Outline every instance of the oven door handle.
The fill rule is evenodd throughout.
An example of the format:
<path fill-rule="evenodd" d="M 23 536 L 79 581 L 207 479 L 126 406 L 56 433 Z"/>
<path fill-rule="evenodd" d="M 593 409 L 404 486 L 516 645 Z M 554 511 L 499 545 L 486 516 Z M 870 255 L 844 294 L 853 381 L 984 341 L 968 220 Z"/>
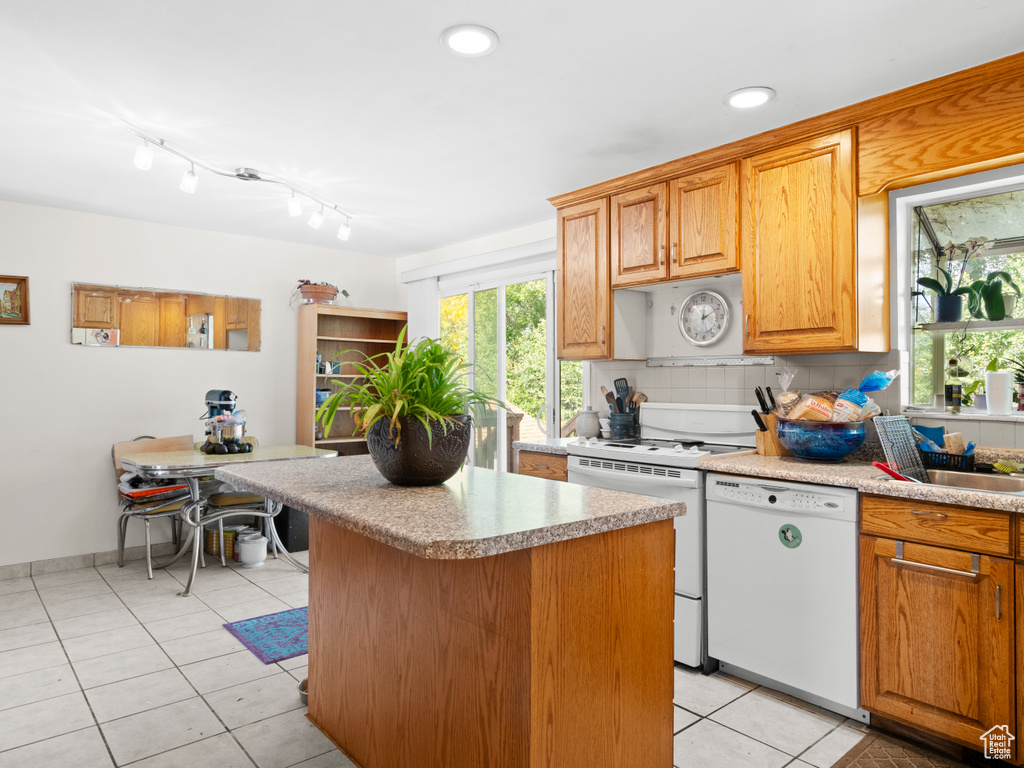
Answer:
<path fill-rule="evenodd" d="M 700 489 L 699 472 L 694 470 L 681 470 L 689 475 L 677 478 L 660 475 L 626 471 L 609 470 L 598 467 L 583 467 L 570 460 L 568 469 L 570 473 L 607 479 L 612 481 L 616 479 L 633 480 L 649 479 L 656 482 L 646 495 L 659 496 L 658 489 L 667 486 L 675 488 Z M 627 462 L 614 462 L 618 463 L 629 463 Z"/>

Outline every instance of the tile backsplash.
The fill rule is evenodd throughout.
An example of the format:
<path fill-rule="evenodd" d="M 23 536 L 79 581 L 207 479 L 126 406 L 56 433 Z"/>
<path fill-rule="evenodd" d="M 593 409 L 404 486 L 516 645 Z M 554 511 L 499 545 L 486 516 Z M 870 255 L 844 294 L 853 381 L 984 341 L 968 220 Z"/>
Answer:
<path fill-rule="evenodd" d="M 865 375 L 875 370 L 900 369 L 901 351 L 895 350 L 885 354 L 849 353 L 776 357 L 773 365 L 735 366 L 709 366 L 647 367 L 645 362 L 590 362 L 590 404 L 603 413 L 607 408 L 599 387 L 603 385 L 612 391 L 614 378 L 624 377 L 637 389 L 644 392 L 654 402 L 729 404 L 757 406 L 753 388 L 767 385 L 779 391 L 778 373 L 784 366 L 798 369 L 792 386 L 802 391 L 839 390 L 857 386 Z M 913 422 L 929 426 L 945 426 L 947 432 L 961 432 L 966 440 L 982 445 L 1024 449 L 1024 418 L 1013 419 L 971 418 L 970 414 L 953 418 L 924 413 L 919 415 L 908 414 Z M 897 379 L 886 391 L 872 395 L 885 414 L 900 414 L 901 379 Z"/>

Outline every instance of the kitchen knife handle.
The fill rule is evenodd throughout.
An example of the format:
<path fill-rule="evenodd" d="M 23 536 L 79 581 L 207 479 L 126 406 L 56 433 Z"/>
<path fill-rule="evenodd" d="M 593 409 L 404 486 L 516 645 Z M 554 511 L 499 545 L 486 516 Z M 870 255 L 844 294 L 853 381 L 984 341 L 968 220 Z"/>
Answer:
<path fill-rule="evenodd" d="M 756 409 L 752 409 L 751 413 L 759 430 L 762 432 L 767 432 L 768 430 L 760 414 Z"/>
<path fill-rule="evenodd" d="M 762 414 L 768 414 L 769 410 L 765 396 L 760 387 L 759 386 L 754 388 L 755 395 L 759 405 L 760 405 Z"/>
<path fill-rule="evenodd" d="M 777 404 L 770 386 L 766 386 L 765 391 L 768 397 L 771 408 L 773 410 L 777 409 Z"/>

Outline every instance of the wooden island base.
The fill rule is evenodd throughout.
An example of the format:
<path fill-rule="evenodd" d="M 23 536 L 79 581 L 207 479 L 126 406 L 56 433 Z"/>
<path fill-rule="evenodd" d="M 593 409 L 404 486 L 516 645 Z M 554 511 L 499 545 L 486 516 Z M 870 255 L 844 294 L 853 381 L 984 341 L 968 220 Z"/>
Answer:
<path fill-rule="evenodd" d="M 670 519 L 477 559 L 423 559 L 311 515 L 309 634 L 309 718 L 361 768 L 669 768 L 672 764 L 673 626 L 673 524 Z"/>

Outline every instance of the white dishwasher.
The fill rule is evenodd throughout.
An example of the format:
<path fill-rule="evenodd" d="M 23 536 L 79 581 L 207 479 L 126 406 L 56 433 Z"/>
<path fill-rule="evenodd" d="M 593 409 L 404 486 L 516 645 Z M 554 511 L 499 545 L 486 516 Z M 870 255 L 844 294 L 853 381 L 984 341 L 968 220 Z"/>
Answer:
<path fill-rule="evenodd" d="M 840 713 L 867 722 L 867 713 L 859 709 L 857 492 L 851 489 L 713 474 L 706 476 L 708 653 L 725 671 L 765 684 Z"/>

